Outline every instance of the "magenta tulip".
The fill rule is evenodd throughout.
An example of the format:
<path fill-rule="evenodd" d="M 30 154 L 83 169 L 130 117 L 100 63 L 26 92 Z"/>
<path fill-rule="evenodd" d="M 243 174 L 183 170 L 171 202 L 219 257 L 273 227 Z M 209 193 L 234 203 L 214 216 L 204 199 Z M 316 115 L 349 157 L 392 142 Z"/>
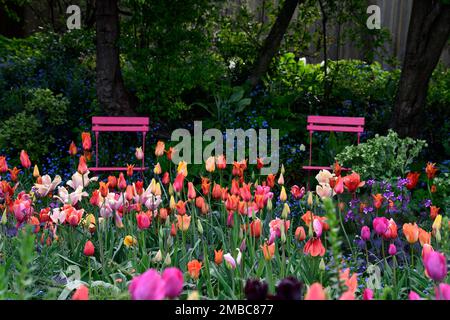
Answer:
<path fill-rule="evenodd" d="M 162 277 L 165 282 L 166 288 L 165 286 L 166 296 L 169 298 L 174 298 L 178 296 L 182 292 L 184 280 L 183 278 L 183 274 L 178 268 L 174 267 L 170 267 L 170 268 L 165 269 L 163 273 L 162 272 Z"/>

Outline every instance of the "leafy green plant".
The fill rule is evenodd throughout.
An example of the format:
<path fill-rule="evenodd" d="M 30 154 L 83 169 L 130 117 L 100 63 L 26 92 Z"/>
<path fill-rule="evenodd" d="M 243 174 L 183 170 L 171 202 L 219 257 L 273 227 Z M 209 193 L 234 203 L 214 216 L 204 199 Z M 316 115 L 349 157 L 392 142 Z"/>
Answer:
<path fill-rule="evenodd" d="M 340 153 L 336 156 L 336 160 L 342 165 L 351 167 L 353 171 L 358 172 L 363 179 L 375 178 L 382 179 L 396 177 L 400 176 L 404 177 L 407 172 L 408 168 L 424 147 L 428 146 L 425 140 L 416 140 L 408 137 L 403 139 L 399 137 L 397 133 L 390 129 L 387 136 L 383 136 L 377 135 L 373 138 L 368 140 L 364 143 L 352 146 L 348 146 Z"/>
<path fill-rule="evenodd" d="M 194 105 L 197 105 L 203 108 L 211 115 L 212 119 L 211 126 L 218 125 L 223 127 L 228 124 L 235 118 L 236 114 L 241 113 L 251 102 L 251 98 L 244 98 L 245 90 L 241 87 L 234 87 L 230 96 L 224 97 L 217 95 L 215 97 L 215 103 L 213 106 L 209 106 L 203 103 L 194 103 Z"/>

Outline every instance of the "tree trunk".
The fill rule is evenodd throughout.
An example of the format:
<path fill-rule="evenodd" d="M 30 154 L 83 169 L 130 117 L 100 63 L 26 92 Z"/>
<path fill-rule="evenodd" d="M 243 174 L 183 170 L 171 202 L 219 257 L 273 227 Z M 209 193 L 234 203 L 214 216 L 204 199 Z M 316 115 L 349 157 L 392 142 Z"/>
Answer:
<path fill-rule="evenodd" d="M 418 137 L 420 130 L 420 124 L 424 115 L 423 110 L 426 100 L 429 82 L 433 71 L 438 62 L 444 47 L 449 39 L 450 31 L 450 5 L 444 5 L 442 2 L 433 0 L 414 0 L 409 26 L 405 56 L 401 75 L 391 124 L 396 131 L 402 136 Z"/>
<path fill-rule="evenodd" d="M 278 15 L 274 24 L 271 29 L 269 34 L 265 40 L 263 46 L 260 51 L 258 59 L 257 59 L 249 78 L 249 82 L 252 87 L 256 86 L 262 77 L 268 70 L 272 59 L 279 49 L 282 40 L 291 20 L 297 6 L 300 0 L 285 0 L 285 1 Z"/>
<path fill-rule="evenodd" d="M 98 101 L 108 115 L 127 115 L 134 114 L 129 101 L 129 96 L 124 85 L 120 67 L 118 42 L 119 36 L 119 14 L 117 0 L 102 0 L 96 2 L 96 78 L 97 95 Z"/>

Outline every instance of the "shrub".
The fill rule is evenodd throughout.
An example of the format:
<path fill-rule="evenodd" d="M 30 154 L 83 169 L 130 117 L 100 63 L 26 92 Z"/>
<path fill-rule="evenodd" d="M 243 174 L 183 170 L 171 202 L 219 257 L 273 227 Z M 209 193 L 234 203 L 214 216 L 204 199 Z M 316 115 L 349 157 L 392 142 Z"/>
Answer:
<path fill-rule="evenodd" d="M 28 93 L 29 97 L 24 106 L 24 110 L 8 118 L 0 123 L 0 150 L 8 146 L 14 150 L 26 149 L 34 159 L 47 154 L 51 145 L 55 142 L 61 126 L 67 122 L 66 117 L 69 104 L 68 99 L 59 94 L 55 95 L 50 89 L 31 89 Z"/>
<path fill-rule="evenodd" d="M 363 179 L 376 178 L 381 179 L 400 176 L 404 177 L 408 170 L 408 166 L 412 164 L 414 159 L 419 155 L 423 147 L 428 146 L 424 140 L 416 140 L 409 138 L 401 139 L 393 130 L 389 130 L 388 135 L 384 136 L 377 135 L 373 138 L 364 143 L 357 145 L 345 147 L 343 151 L 336 156 L 336 160 L 342 165 L 349 166 L 355 171 L 359 173 Z"/>

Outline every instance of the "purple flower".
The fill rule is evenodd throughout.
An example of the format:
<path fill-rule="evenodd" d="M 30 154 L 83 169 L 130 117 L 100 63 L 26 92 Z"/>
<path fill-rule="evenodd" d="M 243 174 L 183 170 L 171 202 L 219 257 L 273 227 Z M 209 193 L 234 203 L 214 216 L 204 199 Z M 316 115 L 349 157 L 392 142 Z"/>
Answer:
<path fill-rule="evenodd" d="M 162 275 L 162 277 L 165 282 L 166 287 L 165 285 L 166 296 L 170 298 L 174 298 L 178 296 L 181 292 L 183 288 L 183 274 L 178 268 L 174 267 L 170 267 L 170 268 L 165 269 Z"/>

